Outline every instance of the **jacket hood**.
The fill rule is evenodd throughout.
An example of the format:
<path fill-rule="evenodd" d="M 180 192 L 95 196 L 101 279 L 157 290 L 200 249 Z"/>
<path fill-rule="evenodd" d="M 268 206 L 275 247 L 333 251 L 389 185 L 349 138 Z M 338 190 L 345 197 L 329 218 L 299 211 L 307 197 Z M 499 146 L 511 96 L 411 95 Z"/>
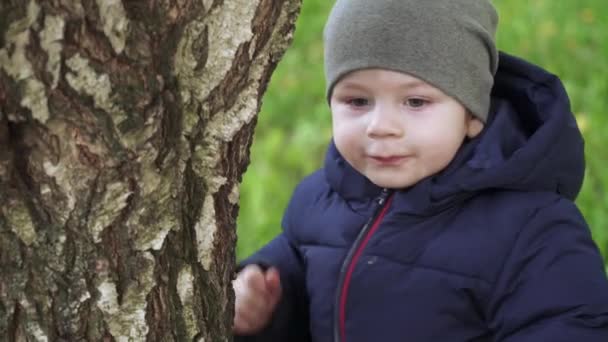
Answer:
<path fill-rule="evenodd" d="M 569 99 L 561 82 L 557 77 L 538 67 L 523 60 L 501 52 L 499 65 L 492 93 L 492 102 L 489 118 L 482 133 L 475 138 L 465 142 L 448 167 L 441 172 L 423 180 L 411 187 L 397 191 L 396 199 L 408 213 L 423 214 L 451 205 L 459 198 L 465 198 L 489 189 L 554 192 L 572 200 L 576 198 L 582 184 L 584 172 L 584 147 L 582 136 L 571 111 Z M 332 141 L 328 150 L 325 163 L 326 178 L 332 189 L 348 200 L 363 200 L 372 198 L 380 193 L 381 189 L 355 170 L 342 158 Z"/>

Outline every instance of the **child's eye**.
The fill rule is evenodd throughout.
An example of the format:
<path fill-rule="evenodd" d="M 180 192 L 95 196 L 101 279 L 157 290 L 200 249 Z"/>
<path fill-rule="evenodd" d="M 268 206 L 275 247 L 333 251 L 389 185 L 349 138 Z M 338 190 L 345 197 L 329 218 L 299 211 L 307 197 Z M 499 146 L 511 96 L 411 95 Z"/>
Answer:
<path fill-rule="evenodd" d="M 363 98 L 351 98 L 346 101 L 347 103 L 348 104 L 354 107 L 363 107 L 369 105 L 369 101 L 367 99 Z"/>
<path fill-rule="evenodd" d="M 411 98 L 406 100 L 406 105 L 412 108 L 420 108 L 428 104 L 430 102 L 426 100 L 419 98 Z"/>

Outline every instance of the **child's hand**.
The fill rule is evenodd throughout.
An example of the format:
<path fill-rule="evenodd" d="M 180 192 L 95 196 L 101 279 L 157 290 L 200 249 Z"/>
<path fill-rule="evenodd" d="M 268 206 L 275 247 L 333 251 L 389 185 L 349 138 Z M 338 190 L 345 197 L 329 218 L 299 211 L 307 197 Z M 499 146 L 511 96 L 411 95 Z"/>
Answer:
<path fill-rule="evenodd" d="M 249 265 L 239 272 L 233 283 L 235 294 L 235 312 L 234 325 L 233 329 L 236 334 L 243 335 L 249 335 L 257 333 L 265 327 L 269 322 L 280 298 L 282 292 L 278 270 L 272 267 L 265 272 L 257 265 Z"/>

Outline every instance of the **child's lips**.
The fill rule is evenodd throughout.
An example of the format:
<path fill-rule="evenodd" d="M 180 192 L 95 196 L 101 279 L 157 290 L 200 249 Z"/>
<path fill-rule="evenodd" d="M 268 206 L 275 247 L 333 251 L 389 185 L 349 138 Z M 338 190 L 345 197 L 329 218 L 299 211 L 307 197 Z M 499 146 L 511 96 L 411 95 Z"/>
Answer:
<path fill-rule="evenodd" d="M 410 158 L 408 157 L 410 156 L 402 155 L 394 155 L 390 156 L 369 156 L 369 158 L 373 160 L 375 162 L 382 165 L 396 165 L 401 163 Z"/>

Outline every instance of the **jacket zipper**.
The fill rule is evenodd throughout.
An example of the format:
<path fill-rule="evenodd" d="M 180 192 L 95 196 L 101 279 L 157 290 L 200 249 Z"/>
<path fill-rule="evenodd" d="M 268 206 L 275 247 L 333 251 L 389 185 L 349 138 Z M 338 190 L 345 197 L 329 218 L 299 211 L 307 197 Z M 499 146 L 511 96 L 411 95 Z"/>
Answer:
<path fill-rule="evenodd" d="M 362 228 L 355 241 L 349 250 L 345 259 L 341 267 L 334 310 L 334 342 L 345 342 L 345 325 L 346 303 L 351 277 L 357 262 L 361 255 L 365 247 L 379 226 L 389 207 L 392 199 L 387 189 L 384 189 L 378 199 L 374 213 Z"/>

